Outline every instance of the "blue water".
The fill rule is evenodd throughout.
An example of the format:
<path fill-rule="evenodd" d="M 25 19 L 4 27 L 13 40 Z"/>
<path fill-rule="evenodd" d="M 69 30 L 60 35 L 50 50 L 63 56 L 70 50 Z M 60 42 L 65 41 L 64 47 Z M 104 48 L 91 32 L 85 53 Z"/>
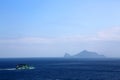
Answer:
<path fill-rule="evenodd" d="M 23 58 L 21 59 L 0 59 L 0 80 L 120 80 L 120 59 L 113 59 L 95 60 L 73 59 L 55 58 L 31 58 L 27 59 Z M 21 63 L 25 63 L 35 67 L 35 69 L 27 70 L 15 70 L 15 68 L 16 64 L 20 64 Z"/>

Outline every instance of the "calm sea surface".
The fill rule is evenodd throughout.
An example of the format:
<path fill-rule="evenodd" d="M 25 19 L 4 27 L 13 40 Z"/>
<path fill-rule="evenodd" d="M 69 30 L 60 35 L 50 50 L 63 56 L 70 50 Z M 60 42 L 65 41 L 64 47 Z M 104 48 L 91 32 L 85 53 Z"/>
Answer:
<path fill-rule="evenodd" d="M 120 59 L 109 59 L 99 60 L 75 59 L 56 58 L 30 58 L 28 59 L 22 58 L 20 59 L 0 59 L 0 80 L 120 80 Z M 35 69 L 27 70 L 15 70 L 15 68 L 16 64 L 20 64 L 23 63 L 28 64 L 35 67 Z"/>

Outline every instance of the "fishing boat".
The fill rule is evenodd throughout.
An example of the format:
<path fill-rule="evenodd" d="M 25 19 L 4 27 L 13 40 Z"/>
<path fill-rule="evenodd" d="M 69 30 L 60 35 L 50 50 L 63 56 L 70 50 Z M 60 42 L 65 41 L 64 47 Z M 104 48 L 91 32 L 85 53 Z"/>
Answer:
<path fill-rule="evenodd" d="M 34 69 L 34 67 L 30 66 L 27 64 L 17 64 L 16 67 L 17 70 L 23 70 L 30 69 Z"/>

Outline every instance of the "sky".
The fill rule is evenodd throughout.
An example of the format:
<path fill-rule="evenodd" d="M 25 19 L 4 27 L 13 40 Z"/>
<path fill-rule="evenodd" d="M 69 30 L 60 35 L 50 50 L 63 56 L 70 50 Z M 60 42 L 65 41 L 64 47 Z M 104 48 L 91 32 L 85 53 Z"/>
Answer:
<path fill-rule="evenodd" d="M 0 56 L 1 58 L 12 57 L 63 57 L 66 52 L 71 54 L 72 55 L 73 55 L 82 51 L 82 50 L 86 50 L 93 51 L 106 56 L 109 57 L 120 57 L 120 21 L 120 1 L 118 0 L 0 0 Z"/>

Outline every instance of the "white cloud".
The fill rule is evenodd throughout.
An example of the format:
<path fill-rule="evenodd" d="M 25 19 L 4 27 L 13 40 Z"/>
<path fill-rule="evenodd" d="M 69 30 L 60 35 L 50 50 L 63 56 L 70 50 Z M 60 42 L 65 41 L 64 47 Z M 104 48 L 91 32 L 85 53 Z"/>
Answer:
<path fill-rule="evenodd" d="M 111 27 L 102 31 L 100 31 L 94 35 L 86 35 L 72 36 L 67 37 L 69 36 L 65 37 L 63 37 L 63 40 L 75 42 L 77 41 L 77 42 L 81 41 L 79 42 L 86 41 L 96 41 L 100 40 L 105 41 L 120 41 L 120 27 Z"/>
<path fill-rule="evenodd" d="M 0 39 L 0 43 L 6 43 L 4 44 L 11 43 L 12 44 L 17 43 L 30 44 L 53 44 L 66 43 L 82 42 L 87 41 L 93 40 L 93 37 L 89 36 L 84 36 L 86 35 L 82 36 L 84 35 L 73 35 L 71 36 L 65 36 L 52 38 L 48 38 L 36 37 L 30 37 L 20 38 L 6 39 Z"/>
<path fill-rule="evenodd" d="M 53 40 L 49 38 L 45 38 L 35 37 L 27 37 L 25 38 L 20 38 L 6 39 L 0 39 L 0 43 L 49 43 Z"/>
<path fill-rule="evenodd" d="M 91 41 L 95 41 L 99 40 L 106 41 L 116 40 L 119 41 L 120 39 L 120 27 L 113 27 L 99 32 L 95 35 L 77 35 L 73 36 L 75 35 L 69 36 L 65 36 L 53 38 L 48 38 L 34 37 L 29 37 L 21 38 L 7 39 L 0 39 L 0 43 L 23 43 L 26 44 L 24 43 L 31 44 L 52 44 L 56 43 L 54 44 L 59 43 L 69 43 L 80 42 Z"/>
<path fill-rule="evenodd" d="M 107 29 L 103 31 L 99 32 L 96 38 L 99 40 L 120 40 L 120 27 L 114 27 Z"/>

